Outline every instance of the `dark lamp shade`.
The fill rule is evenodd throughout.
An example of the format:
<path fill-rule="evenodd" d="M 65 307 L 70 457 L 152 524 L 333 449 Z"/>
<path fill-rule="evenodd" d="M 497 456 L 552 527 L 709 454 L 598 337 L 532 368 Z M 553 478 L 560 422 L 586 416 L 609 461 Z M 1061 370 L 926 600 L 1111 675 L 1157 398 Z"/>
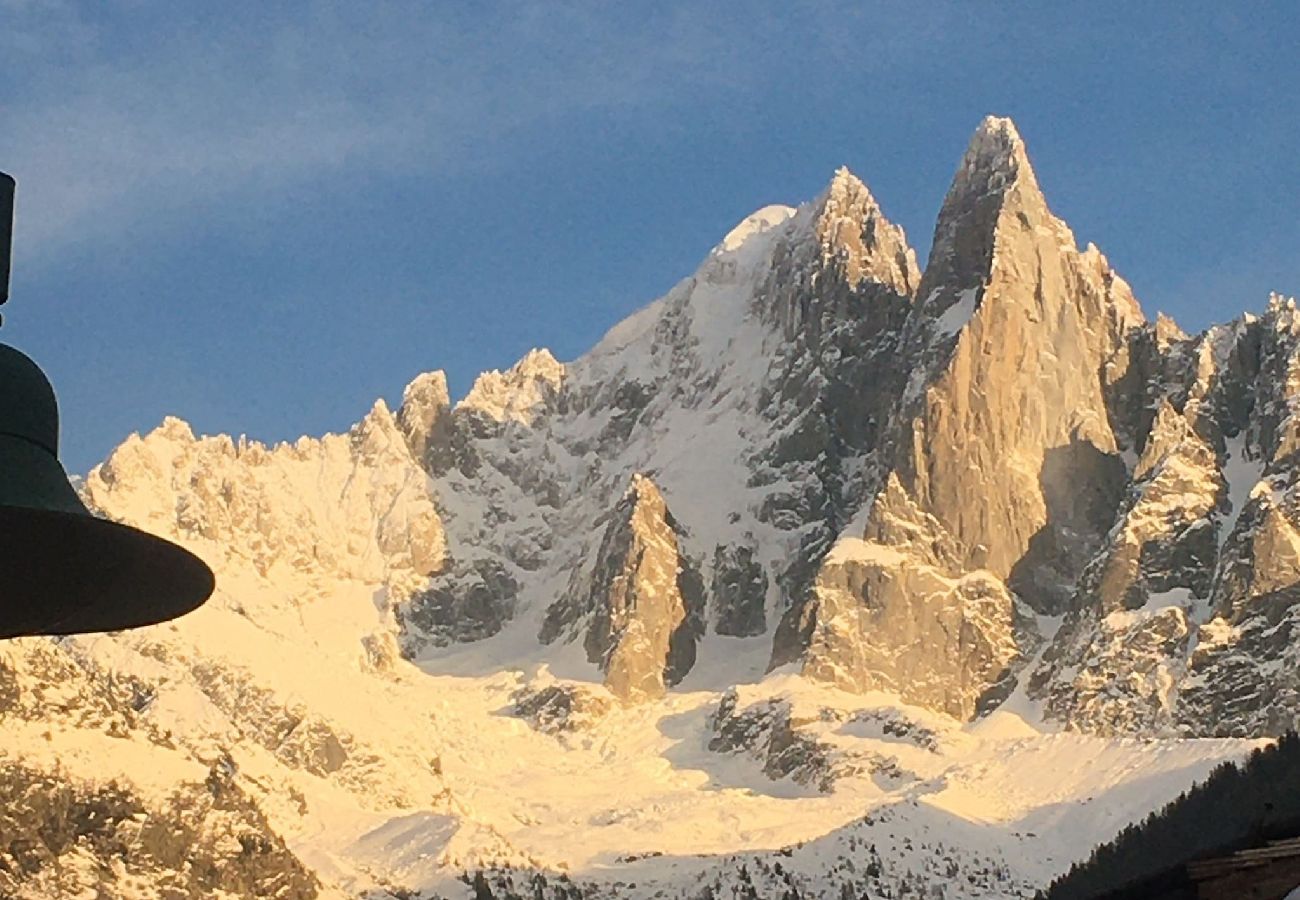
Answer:
<path fill-rule="evenodd" d="M 202 560 L 180 546 L 143 531 L 92 516 L 78 497 L 57 458 L 58 422 L 54 392 L 36 363 L 16 349 L 0 343 L 0 638 L 113 631 L 159 623 L 188 613 L 208 599 L 215 587 L 214 575 Z"/>

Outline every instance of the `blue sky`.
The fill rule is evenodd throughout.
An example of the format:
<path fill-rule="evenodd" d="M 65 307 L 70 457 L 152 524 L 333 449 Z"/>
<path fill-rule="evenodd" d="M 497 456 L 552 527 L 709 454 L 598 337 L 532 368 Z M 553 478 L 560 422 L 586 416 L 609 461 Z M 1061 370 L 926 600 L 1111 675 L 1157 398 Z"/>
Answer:
<path fill-rule="evenodd" d="M 1269 290 L 1300 294 L 1300 16 L 1294 3 L 684 3 L 325 3 L 0 0 L 0 167 L 20 181 L 13 293 L 0 337 L 32 354 L 53 378 L 63 409 L 63 458 L 70 471 L 85 471 L 128 434 L 176 413 L 199 429 L 276 440 L 346 428 L 380 395 L 393 402 L 417 372 L 442 367 L 459 395 L 482 369 L 508 366 L 532 346 L 549 346 L 562 360 L 581 354 L 611 325 L 685 276 L 733 224 L 758 206 L 811 199 L 842 163 L 862 177 L 925 258 L 936 211 L 971 132 L 987 112 L 1016 119 L 1050 203 L 1084 241 L 1095 241 L 1133 285 L 1149 315 L 1163 309 L 1191 329 L 1264 305 Z"/>

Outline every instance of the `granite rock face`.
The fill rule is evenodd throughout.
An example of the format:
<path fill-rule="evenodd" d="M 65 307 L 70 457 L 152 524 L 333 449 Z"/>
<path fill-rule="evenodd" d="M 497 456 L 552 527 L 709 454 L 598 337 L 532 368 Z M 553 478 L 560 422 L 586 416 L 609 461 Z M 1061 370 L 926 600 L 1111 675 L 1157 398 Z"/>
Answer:
<path fill-rule="evenodd" d="M 768 574 L 755 557 L 755 550 L 749 543 L 736 546 L 718 546 L 715 551 L 711 589 L 712 603 L 715 611 L 714 628 L 716 633 L 729 636 L 746 637 L 760 635 L 766 631 L 765 601 L 768 588 Z"/>
<path fill-rule="evenodd" d="M 824 559 L 809 604 L 800 612 L 808 639 L 804 671 L 854 690 L 885 686 L 913 701 L 968 718 L 1009 694 L 1018 668 L 1036 645 L 1030 612 L 1057 613 L 1067 608 L 1077 576 L 1109 527 L 1124 488 L 1123 437 L 1116 435 L 1108 413 L 1108 392 L 1126 368 L 1127 332 L 1143 320 L 1131 293 L 1094 248 L 1079 251 L 1069 230 L 1047 208 L 1019 137 L 1008 120 L 988 119 L 974 136 L 941 211 L 930 261 L 919 287 L 919 300 L 903 325 L 897 360 L 908 374 L 877 459 L 878 485 L 859 518 Z"/>
<path fill-rule="evenodd" d="M 876 452 L 908 374 L 900 354 L 903 326 L 912 310 L 920 274 L 902 230 L 887 221 L 865 183 L 841 168 L 811 212 L 811 228 L 796 230 L 775 248 L 771 270 L 760 294 L 767 299 L 759 314 L 778 328 L 782 341 L 769 366 L 758 405 L 773 434 L 753 457 L 759 464 L 750 483 L 802 485 L 800 490 L 779 490 L 769 495 L 758 512 L 759 519 L 798 536 L 789 558 L 781 562 L 773 577 L 781 593 L 781 615 L 774 635 L 773 666 L 799 659 L 808 642 L 799 617 L 816 578 L 819 561 L 869 493 L 872 455 Z"/>
<path fill-rule="evenodd" d="M 1154 415 L 1142 439 L 1126 502 L 1104 546 L 1080 580 L 1076 609 L 1068 616 L 1029 683 L 1031 695 L 1043 698 L 1053 715 L 1077 727 L 1101 733 L 1165 733 L 1204 736 L 1276 735 L 1300 722 L 1297 660 L 1290 637 L 1300 574 L 1298 516 L 1292 497 L 1296 481 L 1293 409 L 1297 377 L 1297 318 L 1293 302 L 1274 296 L 1262 317 L 1246 316 L 1193 338 L 1158 326 L 1144 338 L 1154 357 L 1143 392 Z"/>
<path fill-rule="evenodd" d="M 1117 454 L 1122 447 L 1108 416 L 1109 383 L 1122 375 L 1127 331 L 1144 321 L 1130 291 L 1094 247 L 1080 252 L 1069 229 L 1048 210 L 1018 134 L 1008 120 L 988 119 L 975 134 L 941 212 L 931 259 L 920 289 L 923 301 L 911 325 L 930 379 L 923 385 L 912 384 L 903 400 L 891 463 L 907 493 L 955 539 L 959 565 L 966 571 L 985 570 L 1006 581 L 1036 610 L 1060 611 L 1090 549 L 1108 529 L 1126 475 Z"/>
<path fill-rule="evenodd" d="M 438 371 L 420 375 L 406 387 L 397 417 L 399 427 L 416 462 L 431 473 L 442 472 L 449 468 L 453 460 L 452 446 L 453 424 L 451 414 L 451 404 L 445 373 Z"/>
<path fill-rule="evenodd" d="M 557 735 L 588 730 L 607 716 L 616 705 L 609 695 L 579 685 L 567 684 L 552 684 L 544 686 L 525 688 L 514 694 L 512 711 L 542 733 Z"/>
<path fill-rule="evenodd" d="M 514 615 L 518 583 L 508 567 L 496 559 L 489 557 L 454 562 L 447 573 L 425 589 L 419 591 L 397 609 L 398 620 L 407 641 L 442 646 L 455 642 L 479 640 L 496 634 Z"/>
<path fill-rule="evenodd" d="M 1216 520 L 1219 550 L 1206 610 L 1199 603 L 1192 611 L 1200 625 L 1187 662 L 1188 675 L 1179 692 L 1176 715 L 1179 730 L 1196 734 L 1275 735 L 1300 723 L 1300 661 L 1293 638 L 1300 597 L 1300 506 L 1297 502 L 1299 418 L 1295 415 L 1300 388 L 1300 320 L 1293 301 L 1275 296 L 1261 319 L 1248 318 L 1229 330 L 1211 355 L 1216 373 L 1213 412 L 1225 437 L 1220 508 Z"/>
<path fill-rule="evenodd" d="M 833 792 L 838 781 L 868 774 L 883 786 L 893 787 L 918 780 L 916 775 L 902 767 L 896 757 L 882 753 L 846 750 L 828 739 L 827 733 L 846 725 L 855 729 L 875 726 L 906 743 L 925 740 L 924 729 L 914 729 L 903 719 L 873 721 L 870 714 L 848 717 L 841 711 L 827 708 L 801 711 L 788 699 L 775 698 L 747 704 L 734 689 L 724 694 L 710 721 L 712 735 L 707 746 L 715 753 L 748 755 L 758 762 L 764 775 L 774 781 L 788 779 L 796 784 L 808 786 L 824 794 Z"/>
<path fill-rule="evenodd" d="M 703 632 L 704 591 L 696 568 L 679 551 L 678 525 L 668 510 L 661 492 L 647 477 L 636 475 L 613 513 L 591 571 L 576 573 L 567 596 L 550 608 L 540 636 L 545 643 L 580 628 L 584 630 L 583 645 L 589 660 L 604 673 L 604 683 L 616 697 L 629 702 L 661 697 L 668 686 L 680 680 L 696 662 L 696 643 Z"/>

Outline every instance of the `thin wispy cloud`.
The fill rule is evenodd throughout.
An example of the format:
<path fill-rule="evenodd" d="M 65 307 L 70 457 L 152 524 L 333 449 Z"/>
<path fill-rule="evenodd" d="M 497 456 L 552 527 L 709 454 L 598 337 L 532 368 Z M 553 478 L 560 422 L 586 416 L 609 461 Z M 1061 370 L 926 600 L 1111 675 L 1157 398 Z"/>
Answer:
<path fill-rule="evenodd" d="M 789 20 L 757 15 L 720 27 L 716 11 L 691 6 L 654 15 L 611 16 L 603 6 L 542 3 L 506 4 L 468 16 L 449 5 L 322 3 L 279 10 L 258 4 L 223 5 L 220 12 L 196 19 L 169 4 L 123 3 L 90 8 L 29 0 L 5 0 L 0 7 L 8 87 L 0 145 L 2 164 L 21 178 L 24 251 L 36 265 L 69 244 L 137 232 L 155 215 L 160 225 L 173 215 L 356 167 L 390 171 L 439 171 L 500 161 L 503 138 L 533 125 L 595 110 L 634 110 L 704 93 L 744 93 L 784 74 L 789 62 L 770 50 L 790 37 Z M 855 14 L 818 3 L 807 8 L 805 37 L 838 54 L 835 17 Z"/>

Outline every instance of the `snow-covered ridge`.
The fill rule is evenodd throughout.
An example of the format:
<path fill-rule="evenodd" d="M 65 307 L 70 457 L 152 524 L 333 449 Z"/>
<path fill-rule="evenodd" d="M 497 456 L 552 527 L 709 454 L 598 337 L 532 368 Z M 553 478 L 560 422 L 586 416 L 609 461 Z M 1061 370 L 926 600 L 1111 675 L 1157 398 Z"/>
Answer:
<path fill-rule="evenodd" d="M 492 371 L 481 374 L 476 380 L 467 396 L 457 404 L 457 408 L 477 411 L 498 421 L 511 420 L 528 423 L 559 388 L 565 373 L 565 368 L 547 349 L 532 349 L 506 372 Z"/>
<path fill-rule="evenodd" d="M 729 253 L 737 251 L 752 237 L 765 232 L 781 224 L 795 214 L 796 210 L 792 207 L 781 205 L 771 205 L 759 209 L 745 218 L 725 236 L 716 248 L 715 253 Z"/>
<path fill-rule="evenodd" d="M 187 424 L 172 417 L 146 436 L 133 435 L 88 475 L 82 489 L 90 504 L 108 515 L 187 543 L 212 563 L 235 557 L 269 578 L 278 570 L 319 573 L 331 576 L 377 580 L 404 572 L 416 579 L 440 571 L 447 551 L 428 476 L 414 460 L 392 414 L 381 399 L 349 433 L 270 446 L 242 438 L 237 442 L 225 435 L 196 438 Z"/>

